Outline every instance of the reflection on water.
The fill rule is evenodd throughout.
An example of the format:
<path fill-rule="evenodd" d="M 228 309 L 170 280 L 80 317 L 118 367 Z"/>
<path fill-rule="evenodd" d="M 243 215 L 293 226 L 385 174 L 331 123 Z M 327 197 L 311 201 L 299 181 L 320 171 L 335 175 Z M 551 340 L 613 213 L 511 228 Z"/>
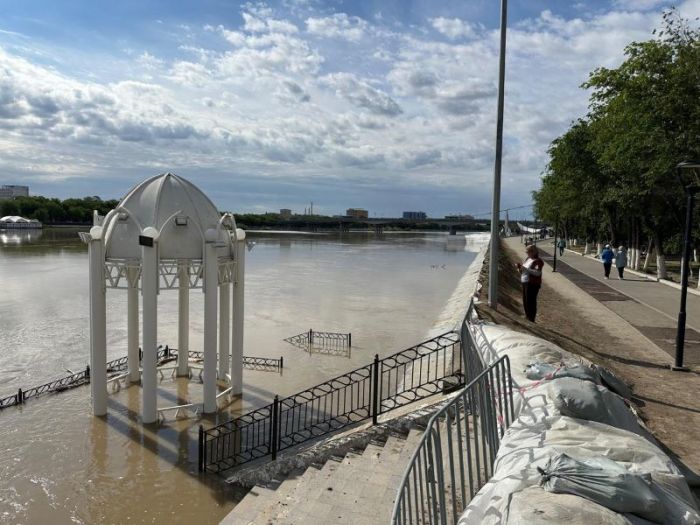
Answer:
<path fill-rule="evenodd" d="M 33 243 L 39 240 L 43 234 L 43 230 L 39 229 L 30 229 L 26 230 L 0 230 L 0 244 L 5 245 L 19 245 Z"/>
<path fill-rule="evenodd" d="M 374 354 L 385 355 L 422 341 L 474 254 L 447 244 L 446 235 L 409 234 L 376 236 L 348 233 L 340 235 L 249 235 L 254 247 L 247 253 L 245 355 L 284 358 L 284 375 L 263 371 L 244 371 L 244 396 L 227 409 L 232 415 L 268 403 L 276 393 L 284 396 L 371 361 Z M 109 413 L 104 419 L 90 416 L 89 389 L 85 387 L 31 401 L 24 406 L 0 411 L 0 522 L 15 523 L 216 523 L 233 507 L 236 495 L 226 492 L 218 481 L 196 475 L 197 419 L 173 419 L 161 426 L 141 427 L 137 417 L 141 400 L 140 386 L 134 385 L 109 396 Z M 0 397 L 64 374 L 66 368 L 83 368 L 88 358 L 87 252 L 73 232 L 45 230 L 42 236 L 0 246 L 0 283 L 0 347 L 3 351 L 3 364 L 0 370 Z M 284 342 L 285 338 L 309 329 L 353 334 L 352 352 L 306 352 Z M 108 291 L 108 358 L 126 355 L 126 294 L 121 290 Z M 201 401 L 202 387 L 198 381 L 163 379 L 159 386 L 159 407 Z M 177 333 L 177 292 L 163 290 L 159 297 L 159 342 L 175 344 Z M 191 294 L 191 350 L 202 350 L 202 293 Z M 222 414 L 206 418 L 213 423 L 229 417 Z"/>

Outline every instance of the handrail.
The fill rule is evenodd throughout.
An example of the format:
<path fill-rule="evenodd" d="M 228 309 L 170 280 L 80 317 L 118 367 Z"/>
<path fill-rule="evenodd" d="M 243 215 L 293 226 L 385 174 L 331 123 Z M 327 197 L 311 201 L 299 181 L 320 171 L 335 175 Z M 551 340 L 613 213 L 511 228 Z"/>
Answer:
<path fill-rule="evenodd" d="M 493 467 L 501 438 L 514 419 L 514 410 L 509 357 L 505 355 L 470 380 L 468 385 L 448 403 L 432 416 L 422 437 L 404 473 L 394 506 L 391 523 L 397 525 L 425 523 L 447 525 L 455 524 L 468 503 L 493 474 Z M 470 362 L 476 366 L 481 360 L 469 327 L 462 326 L 463 347 L 468 371 Z M 466 319 L 471 316 L 471 305 Z"/>
<path fill-rule="evenodd" d="M 287 397 L 275 399 L 273 403 L 206 430 L 201 428 L 199 445 L 200 471 L 219 473 L 264 456 L 270 456 L 274 460 L 278 452 L 371 418 L 376 422 L 378 416 L 412 402 L 437 394 L 450 387 L 464 383 L 462 354 L 459 350 L 459 333 L 447 332 L 424 342 L 381 359 L 376 355 L 373 362 Z"/>

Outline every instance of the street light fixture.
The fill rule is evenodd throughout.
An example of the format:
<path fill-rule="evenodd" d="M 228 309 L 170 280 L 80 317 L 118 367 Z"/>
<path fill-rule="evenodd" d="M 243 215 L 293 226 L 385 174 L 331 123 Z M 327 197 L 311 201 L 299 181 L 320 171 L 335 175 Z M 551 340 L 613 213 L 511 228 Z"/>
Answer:
<path fill-rule="evenodd" d="M 700 162 L 681 162 L 676 167 L 678 177 L 686 193 L 687 198 L 686 211 L 686 221 L 684 237 L 683 255 L 681 275 L 681 297 L 677 328 L 675 364 L 671 366 L 672 370 L 684 371 L 688 369 L 683 364 L 683 359 L 686 323 L 686 305 L 688 281 L 690 270 L 690 256 L 692 221 L 695 195 L 700 189 Z"/>

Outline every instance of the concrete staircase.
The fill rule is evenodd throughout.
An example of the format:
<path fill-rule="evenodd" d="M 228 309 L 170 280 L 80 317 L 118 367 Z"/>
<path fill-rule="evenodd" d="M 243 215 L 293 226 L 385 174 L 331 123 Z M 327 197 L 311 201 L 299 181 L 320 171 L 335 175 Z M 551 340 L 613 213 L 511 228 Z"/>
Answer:
<path fill-rule="evenodd" d="M 390 435 L 385 443 L 370 442 L 362 452 L 350 452 L 341 458 L 331 458 L 322 465 L 312 466 L 281 481 L 264 486 L 256 485 L 221 523 L 222 525 L 317 524 L 321 525 L 340 524 L 364 525 L 389 523 L 397 491 L 404 471 L 412 454 L 416 448 L 423 432 L 414 428 L 404 437 L 394 434 Z"/>

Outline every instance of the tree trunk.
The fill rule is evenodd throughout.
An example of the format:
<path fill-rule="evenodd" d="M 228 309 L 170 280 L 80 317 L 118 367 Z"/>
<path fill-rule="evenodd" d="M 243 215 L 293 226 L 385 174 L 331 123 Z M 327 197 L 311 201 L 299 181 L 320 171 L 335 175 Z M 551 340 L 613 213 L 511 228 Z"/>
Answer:
<path fill-rule="evenodd" d="M 654 238 L 650 237 L 646 254 L 643 266 L 643 270 L 645 273 L 648 269 L 649 262 L 651 258 L 653 247 L 654 249 L 653 239 Z"/>
<path fill-rule="evenodd" d="M 698 263 L 698 252 L 697 248 L 694 248 L 693 251 L 693 261 L 694 263 Z"/>
<path fill-rule="evenodd" d="M 599 257 L 602 252 L 602 244 L 601 242 L 597 242 L 596 245 L 596 257 Z"/>
<path fill-rule="evenodd" d="M 591 243 L 586 239 L 584 247 L 583 255 L 589 255 L 590 253 L 591 247 Z"/>
<path fill-rule="evenodd" d="M 656 249 L 657 271 L 657 279 L 668 279 L 665 255 L 663 252 L 663 246 L 660 238 L 657 232 L 654 235 L 654 241 Z"/>
<path fill-rule="evenodd" d="M 635 236 L 635 243 L 636 255 L 634 269 L 639 271 L 641 255 L 640 244 L 640 226 L 639 221 L 636 221 Z"/>

